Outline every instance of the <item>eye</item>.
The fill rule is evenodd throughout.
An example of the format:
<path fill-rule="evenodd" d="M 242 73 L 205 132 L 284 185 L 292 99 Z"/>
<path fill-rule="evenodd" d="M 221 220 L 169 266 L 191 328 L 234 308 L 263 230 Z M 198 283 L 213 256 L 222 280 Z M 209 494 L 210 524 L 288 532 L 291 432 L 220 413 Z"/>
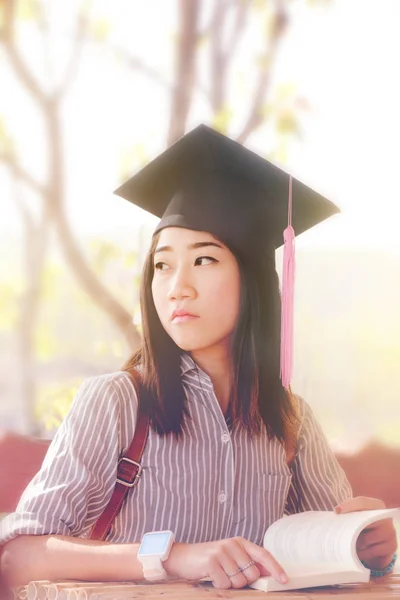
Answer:
<path fill-rule="evenodd" d="M 160 262 L 162 261 L 155 263 L 154 269 L 160 271 L 164 271 L 168 269 L 169 268 L 168 265 L 164 262 Z"/>
<path fill-rule="evenodd" d="M 206 265 L 218 262 L 217 260 L 212 257 L 206 256 L 202 256 L 204 257 L 198 257 L 195 262 L 195 265 L 205 266 Z"/>

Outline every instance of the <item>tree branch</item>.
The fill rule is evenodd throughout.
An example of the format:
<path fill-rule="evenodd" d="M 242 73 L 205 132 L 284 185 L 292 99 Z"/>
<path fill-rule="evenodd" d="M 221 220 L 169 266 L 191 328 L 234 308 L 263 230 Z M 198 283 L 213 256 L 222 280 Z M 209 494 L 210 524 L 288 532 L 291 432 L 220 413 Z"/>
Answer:
<path fill-rule="evenodd" d="M 203 38 L 209 36 L 210 34 L 213 23 L 214 17 L 214 13 L 211 19 L 210 18 L 210 23 L 200 32 L 199 36 Z M 238 2 L 238 0 L 222 0 L 225 4 L 227 9 L 228 8 L 237 6 Z"/>
<path fill-rule="evenodd" d="M 72 232 L 64 212 L 64 172 L 62 136 L 59 119 L 60 96 L 54 95 L 47 96 L 30 74 L 14 46 L 14 17 L 15 1 L 7 0 L 5 4 L 5 16 L 2 40 L 9 56 L 11 64 L 20 80 L 35 99 L 39 102 L 48 137 L 49 158 L 47 186 L 41 185 L 19 165 L 13 152 L 3 152 L 0 158 L 11 169 L 13 174 L 42 196 L 43 202 L 44 218 L 54 222 L 66 260 L 82 287 L 97 306 L 106 312 L 115 325 L 119 328 L 133 350 L 137 349 L 140 342 L 140 336 L 134 325 L 130 314 L 112 295 L 92 271 L 86 261 Z M 74 69 L 80 53 L 78 41 L 72 56 L 72 64 L 68 70 L 67 80 Z M 62 86 L 58 91 L 59 95 L 65 91 Z M 68 81 L 64 81 L 63 85 L 68 85 Z M 82 37 L 79 33 L 77 38 Z M 22 209 L 26 208 L 21 204 Z"/>
<path fill-rule="evenodd" d="M 23 219 L 25 232 L 23 248 L 25 283 L 24 289 L 19 298 L 19 312 L 16 330 L 17 334 L 19 358 L 20 364 L 23 366 L 19 380 L 19 392 L 24 404 L 24 415 L 27 422 L 28 432 L 32 434 L 38 434 L 34 410 L 36 398 L 35 358 L 34 345 L 34 335 L 36 327 L 41 294 L 41 279 L 44 267 L 49 230 L 47 216 L 44 212 L 40 220 L 37 224 L 24 203 L 22 196 L 21 181 L 12 172 L 12 181 L 14 189 L 14 201 L 19 208 Z"/>
<path fill-rule="evenodd" d="M 21 180 L 15 172 L 11 172 L 12 174 L 14 185 L 14 201 L 18 208 L 22 217 L 23 221 L 25 225 L 25 230 L 29 231 L 33 230 L 34 226 L 34 221 L 32 215 L 22 197 L 22 192 L 18 185 Z"/>
<path fill-rule="evenodd" d="M 225 104 L 226 86 L 226 81 L 229 68 L 238 45 L 239 40 L 244 31 L 250 0 L 242 0 L 234 4 L 227 1 L 223 2 L 219 0 L 215 0 L 213 17 L 209 28 L 210 34 L 211 59 L 210 63 L 211 77 L 211 89 L 210 100 L 214 113 L 218 114 L 223 108 Z M 225 45 L 223 41 L 225 25 L 229 10 L 235 6 L 236 8 L 236 16 L 235 21 L 230 38 Z"/>
<path fill-rule="evenodd" d="M 285 30 L 287 23 L 287 16 L 284 3 L 284 0 L 277 1 L 277 8 L 274 19 L 271 36 L 268 47 L 261 60 L 259 76 L 248 118 L 241 132 L 237 137 L 237 141 L 243 144 L 248 138 L 262 123 L 264 119 L 262 109 L 267 91 L 270 84 L 272 68 L 279 44 Z"/>
<path fill-rule="evenodd" d="M 123 334 L 132 350 L 136 350 L 140 344 L 141 338 L 132 321 L 132 316 L 117 300 L 98 278 L 86 261 L 68 222 L 64 209 L 64 169 L 62 135 L 59 120 L 59 104 L 54 98 L 54 102 L 50 104 L 45 116 L 47 128 L 50 159 L 49 171 L 50 175 L 49 190 L 46 202 L 48 214 L 54 223 L 65 259 L 82 288 L 96 305 L 108 315 L 110 319 Z"/>
<path fill-rule="evenodd" d="M 132 55 L 123 48 L 109 42 L 107 42 L 107 49 L 115 54 L 115 56 L 123 61 L 127 66 L 144 74 L 150 80 L 162 87 L 172 94 L 175 89 L 175 85 L 169 81 L 160 71 L 148 64 L 141 58 Z M 209 90 L 199 85 L 197 91 L 205 96 L 208 101 L 210 96 Z M 98 45 L 103 44 L 103 40 L 94 39 L 88 36 L 84 41 Z"/>
<path fill-rule="evenodd" d="M 37 19 L 38 23 L 38 28 L 41 32 L 43 45 L 44 63 L 48 78 L 51 85 L 54 81 L 53 74 L 53 67 L 51 57 L 51 52 L 49 30 L 49 24 L 44 11 L 43 4 L 41 3 L 36 5 L 40 7 L 38 17 Z"/>
<path fill-rule="evenodd" d="M 135 351 L 139 347 L 141 340 L 140 336 L 133 323 L 132 316 L 114 297 L 95 275 L 83 257 L 82 253 L 79 248 L 61 208 L 57 207 L 53 212 L 53 219 L 66 260 L 81 286 L 91 299 L 101 310 L 105 311 L 124 336 L 131 350 Z"/>
<path fill-rule="evenodd" d="M 187 120 L 191 104 L 194 84 L 196 76 L 195 63 L 196 65 L 196 49 L 198 41 L 198 21 L 200 6 L 200 0 L 179 0 L 180 30 L 176 46 L 177 50 L 176 64 L 177 64 L 175 83 L 172 95 L 171 114 L 167 139 L 168 147 L 185 133 Z"/>
<path fill-rule="evenodd" d="M 210 46 L 211 52 L 210 56 L 211 84 L 211 103 L 214 113 L 218 113 L 222 109 L 224 102 L 224 97 L 226 77 L 227 55 L 223 50 L 223 31 L 228 9 L 227 1 L 215 0 L 214 11 L 210 29 Z"/>
<path fill-rule="evenodd" d="M 20 166 L 15 158 L 11 155 L 0 153 L 0 162 L 1 162 L 10 168 L 15 177 L 21 180 L 33 191 L 38 194 L 42 196 L 46 196 L 46 187 L 38 181 L 31 175 Z"/>
<path fill-rule="evenodd" d="M 231 58 L 233 54 L 236 50 L 238 46 L 239 41 L 243 34 L 247 20 L 248 12 L 251 0 L 240 0 L 236 5 L 236 16 L 235 23 L 230 40 L 226 44 L 225 54 L 226 58 Z"/>
<path fill-rule="evenodd" d="M 137 69 L 147 76 L 156 83 L 167 89 L 172 90 L 173 86 L 159 71 L 149 65 L 140 58 L 130 55 L 126 50 L 126 49 L 107 41 L 107 49 L 114 53 L 116 57 L 124 61 L 127 65 L 133 69 Z M 104 43 L 103 41 L 92 37 L 89 37 L 87 41 L 93 44 L 99 45 Z"/>
<path fill-rule="evenodd" d="M 76 74 L 86 38 L 86 34 L 88 29 L 89 19 L 87 14 L 79 13 L 77 19 L 76 31 L 75 35 L 74 44 L 64 78 L 62 82 L 57 89 L 55 93 L 56 97 L 59 98 L 63 97 L 66 93 L 72 81 Z"/>
<path fill-rule="evenodd" d="M 15 24 L 15 0 L 7 0 L 2 4 L 4 5 L 3 12 L 4 17 L 3 24 L 3 30 L 1 39 L 11 64 L 21 82 L 41 106 L 46 104 L 46 96 L 36 80 L 30 73 L 26 65 L 23 61 L 15 46 L 14 34 Z"/>
<path fill-rule="evenodd" d="M 173 93 L 175 89 L 175 85 L 167 81 L 167 80 L 159 71 L 148 65 L 142 60 L 128 54 L 121 49 L 116 48 L 116 52 L 124 59 L 128 66 L 141 72 L 156 83 Z M 199 85 L 196 90 L 208 99 L 210 95 L 208 90 Z M 191 94 L 189 89 L 185 92 Z"/>
<path fill-rule="evenodd" d="M 156 83 L 168 89 L 173 90 L 173 85 L 167 81 L 165 77 L 158 71 L 152 67 L 148 65 L 142 60 L 136 57 L 127 54 L 121 49 L 117 49 L 117 52 L 120 57 L 123 57 L 128 66 L 132 68 L 140 71 L 147 76 Z"/>

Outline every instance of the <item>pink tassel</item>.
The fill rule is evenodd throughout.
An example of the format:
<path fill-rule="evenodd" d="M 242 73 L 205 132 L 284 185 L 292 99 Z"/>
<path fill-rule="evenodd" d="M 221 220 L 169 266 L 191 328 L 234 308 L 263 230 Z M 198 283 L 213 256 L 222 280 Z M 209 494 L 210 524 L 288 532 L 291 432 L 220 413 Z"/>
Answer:
<path fill-rule="evenodd" d="M 280 357 L 281 371 L 280 375 L 283 387 L 289 389 L 291 380 L 293 365 L 293 340 L 294 318 L 294 292 L 295 270 L 295 233 L 292 227 L 292 178 L 290 175 L 289 187 L 288 227 L 284 231 L 283 273 L 282 278 L 282 299 L 281 322 L 281 353 Z"/>

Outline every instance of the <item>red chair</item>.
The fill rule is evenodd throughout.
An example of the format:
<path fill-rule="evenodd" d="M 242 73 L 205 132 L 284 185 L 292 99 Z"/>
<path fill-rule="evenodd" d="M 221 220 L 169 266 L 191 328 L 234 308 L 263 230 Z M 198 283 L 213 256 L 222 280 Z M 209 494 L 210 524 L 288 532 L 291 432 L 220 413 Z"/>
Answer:
<path fill-rule="evenodd" d="M 341 453 L 335 455 L 345 472 L 352 487 L 355 496 L 363 495 L 382 499 L 388 508 L 400 507 L 400 448 L 393 448 L 385 446 L 377 442 L 371 442 L 356 454 L 348 455 Z M 23 491 L 28 483 L 39 470 L 49 445 L 50 441 L 8 432 L 0 436 L 0 513 L 12 512 L 15 508 Z M 0 581 L 0 598 L 6 598 L 6 593 Z"/>
<path fill-rule="evenodd" d="M 382 499 L 388 508 L 400 507 L 400 448 L 386 446 L 376 441 L 372 441 L 357 453 L 353 454 L 336 453 L 337 458 L 345 472 L 356 496 L 362 495 Z M 0 435 L 0 513 L 12 512 L 15 508 L 22 493 L 26 486 L 40 468 L 49 445 L 50 441 L 9 432 Z"/>
<path fill-rule="evenodd" d="M 368 445 L 364 446 L 359 452 L 349 455 L 342 453 L 337 453 L 336 457 L 344 470 L 353 489 L 354 496 L 364 496 L 382 499 L 388 508 L 395 508 L 400 507 L 400 447 L 393 447 L 384 445 L 377 441 L 371 441 Z"/>
<path fill-rule="evenodd" d="M 26 486 L 40 468 L 49 445 L 50 441 L 32 437 L 25 436 L 15 433 L 7 432 L 0 435 L 0 514 L 11 512 L 15 509 L 18 502 Z M 0 574 L 0 596 L 1 600 L 12 599 L 12 594 L 4 585 Z"/>
<path fill-rule="evenodd" d="M 362 495 L 382 499 L 388 508 L 400 507 L 400 448 L 386 446 L 376 441 L 372 441 L 357 453 L 353 454 L 336 453 L 337 458 L 345 472 L 356 496 Z M 22 435 L 15 433 L 8 432 L 0 436 L 0 513 L 12 512 L 15 508 L 22 493 L 26 486 L 40 468 L 49 445 L 51 441 Z"/>
<path fill-rule="evenodd" d="M 26 486 L 40 468 L 49 445 L 51 441 L 32 437 L 25 436 L 11 432 L 7 432 L 0 435 L 0 513 L 5 513 L 12 512 L 15 508 Z"/>

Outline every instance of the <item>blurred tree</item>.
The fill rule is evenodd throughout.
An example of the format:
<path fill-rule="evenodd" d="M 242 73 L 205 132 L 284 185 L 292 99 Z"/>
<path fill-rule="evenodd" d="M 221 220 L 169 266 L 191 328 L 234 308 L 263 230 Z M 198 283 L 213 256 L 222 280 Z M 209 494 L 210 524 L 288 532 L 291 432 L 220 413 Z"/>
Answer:
<path fill-rule="evenodd" d="M 19 324 L 22 389 L 27 407 L 32 407 L 35 391 L 33 371 L 34 349 L 33 338 L 38 310 L 40 283 L 43 274 L 46 252 L 46 242 L 50 228 L 54 228 L 66 261 L 81 287 L 95 304 L 105 313 L 119 330 L 132 350 L 138 347 L 140 334 L 133 321 L 131 313 L 111 292 L 88 262 L 81 247 L 73 233 L 66 212 L 66 179 L 64 155 L 64 134 L 61 116 L 62 107 L 77 73 L 86 40 L 95 38 L 109 45 L 111 51 L 115 50 L 108 40 L 110 26 L 106 19 L 93 21 L 91 17 L 91 2 L 83 1 L 76 13 L 75 34 L 71 42 L 69 62 L 61 78 L 59 67 L 56 78 L 49 51 L 51 34 L 47 12 L 50 5 L 39 0 L 3 0 L 0 6 L 0 39 L 8 64 L 16 78 L 35 104 L 43 123 L 44 136 L 47 141 L 47 168 L 43 182 L 37 179 L 23 167 L 27 163 L 12 142 L 12 137 L 0 129 L 0 160 L 8 166 L 15 182 L 15 197 L 25 228 L 26 289 L 21 299 Z M 303 107 L 295 95 L 283 106 L 273 106 L 268 96 L 274 64 L 288 22 L 289 6 L 296 0 L 217 0 L 207 3 L 202 0 L 176 0 L 173 4 L 178 9 L 178 30 L 174 39 L 175 49 L 175 73 L 172 87 L 167 144 L 171 144 L 185 133 L 196 88 L 203 87 L 198 68 L 198 55 L 200 51 L 208 51 L 207 84 L 203 91 L 209 101 L 214 126 L 228 134 L 234 106 L 229 99 L 229 81 L 240 44 L 245 32 L 251 11 L 256 11 L 258 20 L 263 24 L 261 50 L 255 49 L 256 73 L 253 91 L 245 107 L 245 116 L 242 129 L 236 137 L 242 144 L 268 118 L 275 119 L 278 131 L 284 136 L 299 132 L 297 112 Z M 28 20 L 36 25 L 43 42 L 44 52 L 43 72 L 40 77 L 35 74 L 21 48 L 19 29 L 21 20 Z M 125 58 L 131 67 L 140 69 L 151 78 L 161 78 L 158 73 L 122 49 Z M 23 197 L 27 190 L 38 198 L 41 208 L 41 217 L 35 219 Z"/>
<path fill-rule="evenodd" d="M 255 2 L 251 0 L 240 0 L 233 2 L 215 0 L 212 5 L 210 22 L 203 31 L 200 24 L 200 15 L 203 2 L 196 0 L 189 2 L 178 0 L 180 29 L 178 33 L 176 47 L 176 76 L 174 89 L 172 95 L 170 123 L 168 134 L 168 145 L 174 142 L 185 133 L 195 84 L 197 79 L 196 66 L 196 55 L 200 40 L 205 38 L 209 47 L 209 100 L 214 116 L 214 124 L 220 129 L 226 132 L 229 124 L 229 111 L 227 107 L 227 79 L 245 30 L 250 9 L 261 11 L 260 19 L 265 19 L 268 25 L 264 46 L 258 59 L 258 73 L 253 94 L 247 107 L 248 114 L 243 127 L 237 138 L 239 142 L 244 143 L 253 131 L 265 121 L 263 110 L 279 43 L 282 38 L 288 18 L 287 13 L 288 1 L 269 2 Z M 229 27 L 232 23 L 232 12 L 234 12 L 234 25 Z"/>
<path fill-rule="evenodd" d="M 55 227 L 66 260 L 79 282 L 95 304 L 105 311 L 121 331 L 132 348 L 137 347 L 140 338 L 133 323 L 130 313 L 119 303 L 87 264 L 83 252 L 74 236 L 65 212 L 65 175 L 63 151 L 63 134 L 60 116 L 61 107 L 76 73 L 83 45 L 89 26 L 89 8 L 87 2 L 82 3 L 81 9 L 77 12 L 75 38 L 72 45 L 70 60 L 62 81 L 54 85 L 51 81 L 42 86 L 33 75 L 18 48 L 17 31 L 18 9 L 25 11 L 36 21 L 44 39 L 49 34 L 44 5 L 37 0 L 24 0 L 20 2 L 12 0 L 4 0 L 1 7 L 2 15 L 1 40 L 10 63 L 17 77 L 40 109 L 48 144 L 48 164 L 46 181 L 43 185 L 22 169 L 23 161 L 10 145 L 3 151 L 1 158 L 12 170 L 15 176 L 36 193 L 42 201 L 45 219 Z"/>
<path fill-rule="evenodd" d="M 20 386 L 20 394 L 23 401 L 26 422 L 33 435 L 37 435 L 34 407 L 36 396 L 35 356 L 34 339 L 40 300 L 42 275 L 44 267 L 49 229 L 49 221 L 45 212 L 40 219 L 35 220 L 23 201 L 23 194 L 18 177 L 13 169 L 13 179 L 14 197 L 19 209 L 23 223 L 24 233 L 23 263 L 24 267 L 24 289 L 19 298 L 19 312 L 16 327 L 18 339 L 18 350 L 21 369 L 19 382 Z"/>
<path fill-rule="evenodd" d="M 229 134 L 232 116 L 237 107 L 237 97 L 232 99 L 232 74 L 240 75 L 236 60 L 251 17 L 256 18 L 260 23 L 258 38 L 252 43 L 253 55 L 250 59 L 249 70 L 256 63 L 256 72 L 253 83 L 253 88 L 246 98 L 244 119 L 241 131 L 235 136 L 238 142 L 245 143 L 251 134 L 268 119 L 274 119 L 279 133 L 283 136 L 297 134 L 299 130 L 298 112 L 308 108 L 307 102 L 297 95 L 293 86 L 283 86 L 274 102 L 269 96 L 272 77 L 279 49 L 289 22 L 289 7 L 297 0 L 213 0 L 209 2 L 202 0 L 175 0 L 178 16 L 178 29 L 175 36 L 175 71 L 171 92 L 167 147 L 186 133 L 188 119 L 194 103 L 195 93 L 201 91 L 211 109 L 211 123 L 223 133 Z M 143 60 L 130 55 L 125 49 L 113 48 L 134 69 L 139 70 L 150 78 L 166 85 L 161 73 L 148 66 Z M 199 68 L 199 53 L 208 54 L 207 67 L 204 83 Z M 331 0 L 305 0 L 305 4 L 314 5 L 328 4 Z"/>
<path fill-rule="evenodd" d="M 72 45 L 69 63 L 62 81 L 54 86 L 50 72 L 46 85 L 41 85 L 31 71 L 18 46 L 17 25 L 18 18 L 28 18 L 36 21 L 46 47 L 49 32 L 44 5 L 37 0 L 4 0 L 1 5 L 1 41 L 10 65 L 19 81 L 36 104 L 43 120 L 44 132 L 48 145 L 48 163 L 45 183 L 38 181 L 23 168 L 23 157 L 19 157 L 9 136 L 0 130 L 1 158 L 10 168 L 16 189 L 15 196 L 24 223 L 25 237 L 26 288 L 21 298 L 21 309 L 18 328 L 21 394 L 30 430 L 34 433 L 34 403 L 36 396 L 34 369 L 34 354 L 33 335 L 36 324 L 41 278 L 45 257 L 46 240 L 50 224 L 54 225 L 66 260 L 79 282 L 95 304 L 105 311 L 121 331 L 132 348 L 137 347 L 140 338 L 129 312 L 120 304 L 87 264 L 83 252 L 74 236 L 65 213 L 65 169 L 63 153 L 63 134 L 60 118 L 61 106 L 76 73 L 89 21 L 89 6 L 84 2 L 77 14 L 75 38 Z M 39 198 L 42 208 L 42 217 L 38 224 L 23 201 L 23 193 L 18 186 L 19 181 Z M 48 68 L 48 55 L 44 59 Z"/>
<path fill-rule="evenodd" d="M 36 397 L 35 359 L 34 338 L 40 299 L 41 278 L 45 262 L 46 251 L 49 228 L 49 220 L 45 211 L 40 218 L 35 218 L 29 209 L 24 197 L 23 182 L 34 189 L 36 193 L 41 193 L 41 188 L 20 166 L 15 158 L 15 153 L 11 137 L 4 124 L 0 122 L 0 150 L 4 158 L 9 163 L 10 171 L 11 187 L 15 203 L 19 210 L 24 234 L 23 257 L 23 265 L 24 285 L 15 290 L 14 306 L 18 307 L 17 314 L 10 321 L 16 332 L 19 363 L 22 367 L 20 374 L 18 392 L 23 402 L 25 422 L 33 435 L 35 432 L 34 404 Z"/>

